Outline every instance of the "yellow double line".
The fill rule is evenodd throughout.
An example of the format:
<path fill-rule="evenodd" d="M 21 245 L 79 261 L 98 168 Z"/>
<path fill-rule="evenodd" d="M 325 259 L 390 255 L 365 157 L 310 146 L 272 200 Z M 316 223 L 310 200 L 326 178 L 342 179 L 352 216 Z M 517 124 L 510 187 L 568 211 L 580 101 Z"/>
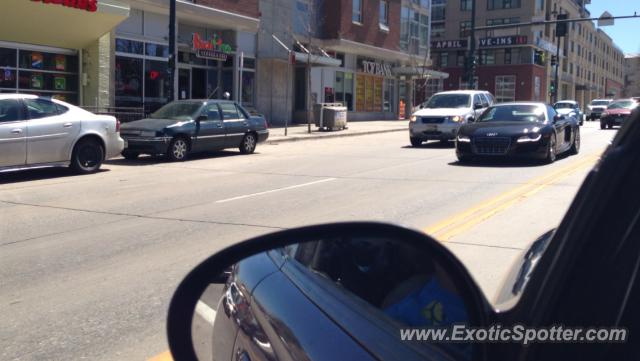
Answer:
<path fill-rule="evenodd" d="M 539 177 L 534 178 L 522 185 L 497 196 L 484 201 L 460 213 L 456 214 L 433 225 L 424 229 L 424 232 L 441 241 L 447 241 L 492 217 L 498 213 L 534 195 L 546 187 L 563 179 L 580 170 L 593 166 L 599 158 L 599 154 L 592 154 L 579 161 L 566 166 Z"/>

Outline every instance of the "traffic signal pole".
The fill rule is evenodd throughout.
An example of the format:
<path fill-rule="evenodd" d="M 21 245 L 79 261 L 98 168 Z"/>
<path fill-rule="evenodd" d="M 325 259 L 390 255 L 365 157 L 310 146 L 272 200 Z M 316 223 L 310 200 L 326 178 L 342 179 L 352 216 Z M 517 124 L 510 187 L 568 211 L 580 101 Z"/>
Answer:
<path fill-rule="evenodd" d="M 468 81 L 469 89 L 475 89 L 475 55 L 476 47 L 475 32 L 476 10 L 476 0 L 472 0 L 471 9 L 471 18 L 470 41 L 469 57 L 467 60 L 467 69 Z"/>
<path fill-rule="evenodd" d="M 554 81 L 553 79 L 554 84 L 551 101 L 553 105 L 554 104 L 558 101 L 559 83 L 559 77 L 560 55 L 560 44 L 561 38 L 557 36 L 556 62 L 555 67 Z"/>

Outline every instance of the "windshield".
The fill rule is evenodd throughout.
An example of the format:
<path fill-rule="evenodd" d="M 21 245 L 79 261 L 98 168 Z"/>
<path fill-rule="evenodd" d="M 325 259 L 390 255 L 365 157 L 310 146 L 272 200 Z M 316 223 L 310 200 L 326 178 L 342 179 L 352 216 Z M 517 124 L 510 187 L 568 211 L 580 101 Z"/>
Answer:
<path fill-rule="evenodd" d="M 424 108 L 466 108 L 470 107 L 470 102 L 471 98 L 469 94 L 436 94 L 429 99 L 429 101 L 425 104 Z"/>
<path fill-rule="evenodd" d="M 537 105 L 501 105 L 499 106 L 495 106 L 488 109 L 482 114 L 478 121 L 479 122 L 513 122 L 517 121 L 524 122 L 545 122 L 544 108 Z"/>
<path fill-rule="evenodd" d="M 594 106 L 608 105 L 609 103 L 610 102 L 605 100 L 602 100 L 598 101 L 592 101 L 591 105 Z"/>
<path fill-rule="evenodd" d="M 575 104 L 571 103 L 556 103 L 554 106 L 555 109 L 573 109 L 575 106 Z"/>
<path fill-rule="evenodd" d="M 638 105 L 637 104 L 636 102 L 630 100 L 626 100 L 624 101 L 620 101 L 611 103 L 608 107 L 608 109 L 629 109 L 633 108 Z"/>
<path fill-rule="evenodd" d="M 185 120 L 189 120 L 195 118 L 195 115 L 199 110 L 202 106 L 202 102 L 174 102 L 166 105 L 162 107 L 155 112 L 150 115 L 151 118 L 164 119 Z"/>

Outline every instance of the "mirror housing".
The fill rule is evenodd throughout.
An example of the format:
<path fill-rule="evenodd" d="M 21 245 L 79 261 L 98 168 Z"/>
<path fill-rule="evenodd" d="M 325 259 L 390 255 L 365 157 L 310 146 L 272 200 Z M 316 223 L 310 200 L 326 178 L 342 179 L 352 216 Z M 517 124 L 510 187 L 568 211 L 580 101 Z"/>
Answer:
<path fill-rule="evenodd" d="M 474 123 L 475 121 L 475 117 L 469 117 L 468 119 L 467 117 L 467 122 L 470 123 Z"/>
<path fill-rule="evenodd" d="M 476 103 L 475 105 L 474 103 L 473 109 L 476 110 L 483 108 L 483 105 L 481 104 Z"/>
<path fill-rule="evenodd" d="M 554 123 L 561 120 L 565 120 L 566 118 L 565 116 L 560 114 L 556 114 L 553 119 L 553 121 Z"/>
<path fill-rule="evenodd" d="M 372 222 L 348 222 L 311 226 L 280 231 L 255 238 L 236 244 L 216 253 L 194 268 L 179 285 L 171 300 L 167 322 L 168 341 L 172 355 L 177 360 L 197 360 L 192 334 L 192 319 L 200 298 L 210 284 L 219 281 L 221 275 L 232 265 L 243 264 L 250 256 L 253 261 L 257 255 L 271 251 L 280 250 L 284 247 L 309 242 L 324 242 L 324 246 L 339 247 L 345 242 L 358 242 L 372 240 L 390 240 L 402 248 L 414 248 L 427 255 L 433 260 L 439 273 L 432 275 L 437 280 L 442 280 L 436 275 L 445 274 L 447 280 L 455 285 L 455 294 L 463 304 L 467 317 L 466 323 L 473 326 L 488 326 L 495 315 L 493 310 L 480 289 L 460 261 L 445 247 L 439 242 L 423 233 L 392 225 Z M 474 351 L 483 354 L 487 351 L 485 346 L 478 344 Z M 389 343 L 399 342 L 394 336 L 388 336 Z M 347 260 L 353 255 L 361 254 L 346 252 Z M 292 262 L 284 254 L 283 262 Z M 224 317 L 225 312 L 218 312 L 218 317 Z M 276 269 L 285 267 L 285 263 L 281 263 Z M 236 279 L 227 281 L 235 284 Z M 342 322 L 352 322 L 345 318 Z M 363 316 L 353 315 L 356 319 Z M 360 266 L 360 259 L 355 263 Z"/>

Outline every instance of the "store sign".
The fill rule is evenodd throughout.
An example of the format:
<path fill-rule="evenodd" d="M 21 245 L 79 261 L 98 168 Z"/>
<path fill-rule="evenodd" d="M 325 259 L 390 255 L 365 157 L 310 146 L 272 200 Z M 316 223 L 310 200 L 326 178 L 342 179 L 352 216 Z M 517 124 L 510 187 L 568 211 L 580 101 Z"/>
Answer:
<path fill-rule="evenodd" d="M 432 41 L 431 44 L 431 48 L 434 49 L 452 49 L 467 48 L 467 40 L 444 40 L 440 41 Z"/>
<path fill-rule="evenodd" d="M 538 47 L 549 52 L 555 53 L 556 51 L 556 45 L 542 38 L 536 36 L 535 45 Z"/>
<path fill-rule="evenodd" d="M 59 5 L 67 7 L 74 8 L 91 12 L 96 12 L 98 5 L 98 0 L 30 0 L 33 2 L 37 2 L 46 4 Z"/>
<path fill-rule="evenodd" d="M 363 72 L 369 74 L 377 75 L 381 76 L 390 77 L 392 76 L 391 69 L 390 65 L 386 64 L 363 60 L 362 62 Z"/>
<path fill-rule="evenodd" d="M 502 36 L 498 37 L 481 38 L 479 41 L 479 46 L 482 47 L 505 46 L 514 45 L 522 45 L 527 44 L 527 36 Z"/>
<path fill-rule="evenodd" d="M 214 34 L 213 38 L 207 41 L 203 40 L 198 33 L 193 33 L 192 44 L 192 48 L 195 52 L 197 57 L 200 58 L 216 60 L 222 61 L 226 61 L 229 55 L 232 51 L 231 46 L 222 42 L 222 38 L 216 34 Z"/>

